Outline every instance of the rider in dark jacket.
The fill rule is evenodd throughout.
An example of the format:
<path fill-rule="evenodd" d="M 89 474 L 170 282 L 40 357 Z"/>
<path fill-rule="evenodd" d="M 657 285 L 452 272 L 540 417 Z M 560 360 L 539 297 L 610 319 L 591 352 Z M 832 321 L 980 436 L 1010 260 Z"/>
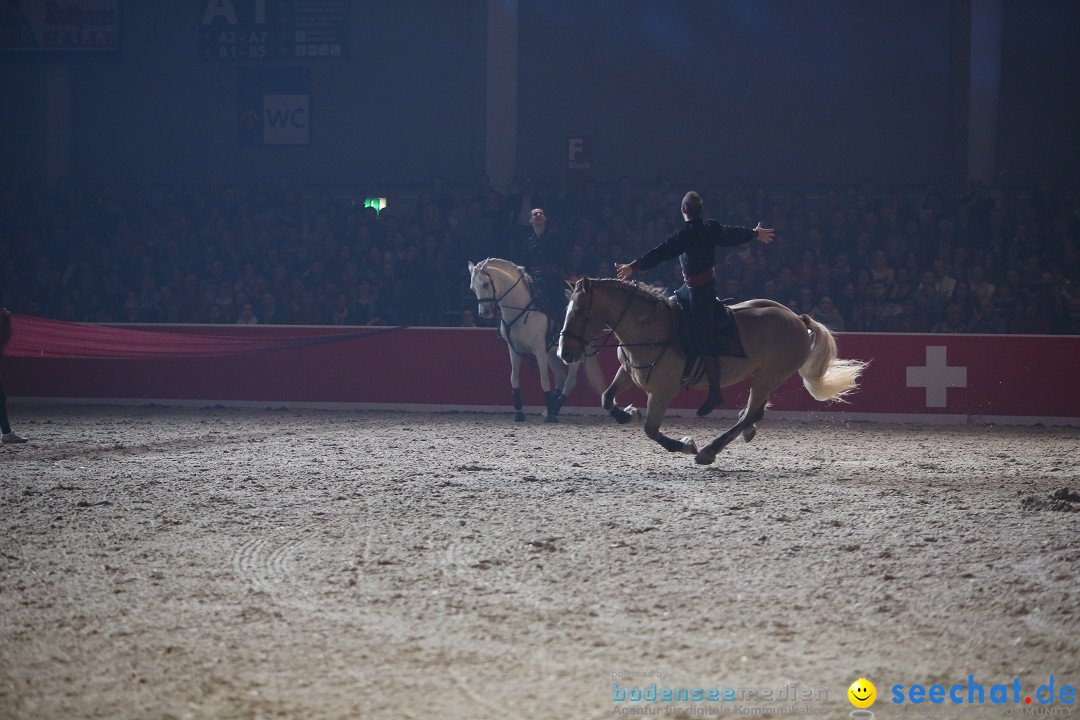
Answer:
<path fill-rule="evenodd" d="M 533 231 L 525 242 L 526 268 L 539 286 L 541 298 L 541 309 L 549 318 L 553 325 L 560 326 L 566 309 L 565 281 L 566 249 L 563 243 L 561 234 L 555 229 L 547 227 L 547 219 L 543 208 L 535 208 L 531 211 L 530 220 Z"/>
<path fill-rule="evenodd" d="M 702 220 L 703 202 L 698 192 L 691 191 L 686 194 L 682 202 L 681 209 L 686 225 L 662 243 L 629 264 L 616 263 L 617 276 L 625 281 L 634 271 L 651 269 L 666 260 L 679 256 L 685 283 L 677 292 L 689 304 L 692 335 L 705 364 L 709 385 L 709 395 L 696 413 L 700 416 L 707 415 L 721 402 L 719 348 L 712 346 L 714 322 L 716 247 L 721 246 L 736 246 L 756 239 L 765 243 L 772 242 L 774 231 L 759 224 L 754 228 L 721 225 L 717 220 Z"/>

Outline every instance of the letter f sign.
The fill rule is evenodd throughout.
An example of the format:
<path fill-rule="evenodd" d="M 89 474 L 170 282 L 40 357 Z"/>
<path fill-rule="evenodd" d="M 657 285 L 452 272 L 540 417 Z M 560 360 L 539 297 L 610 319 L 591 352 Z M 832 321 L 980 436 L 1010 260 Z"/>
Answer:
<path fill-rule="evenodd" d="M 584 150 L 584 138 L 569 138 L 568 143 L 568 161 L 573 163 Z"/>

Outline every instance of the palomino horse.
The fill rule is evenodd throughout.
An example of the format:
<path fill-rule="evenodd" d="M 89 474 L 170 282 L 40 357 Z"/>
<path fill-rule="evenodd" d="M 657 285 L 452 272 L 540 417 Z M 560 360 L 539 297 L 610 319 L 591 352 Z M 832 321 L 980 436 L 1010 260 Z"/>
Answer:
<path fill-rule="evenodd" d="M 536 359 L 547 406 L 544 422 L 557 422 L 557 416 L 566 398 L 573 390 L 580 362 L 571 363 L 565 371 L 555 354 L 555 346 L 546 346 L 550 319 L 533 302 L 532 283 L 523 268 L 512 262 L 496 258 L 489 258 L 476 265 L 469 261 L 470 285 L 479 302 L 478 315 L 486 319 L 494 318 L 496 304 L 501 312 L 500 331 L 508 346 L 511 363 L 511 377 L 516 421 L 524 421 L 520 391 L 520 366 L 523 355 L 531 355 Z M 554 388 L 549 378 L 549 369 L 554 377 Z"/>
<path fill-rule="evenodd" d="M 623 410 L 614 404 L 615 397 L 633 382 L 648 394 L 644 432 L 667 450 L 695 454 L 698 464 L 711 464 L 719 452 L 741 433 L 746 443 L 753 439 L 771 393 L 796 371 L 802 376 L 804 386 L 816 400 L 840 400 L 857 388 L 857 380 L 868 363 L 838 359 L 835 339 L 827 328 L 806 315 L 797 315 L 786 307 L 770 300 L 751 300 L 732 306 L 745 357 L 723 356 L 721 386 L 731 385 L 751 376 L 752 380 L 748 401 L 734 425 L 699 451 L 691 437 L 676 440 L 660 433 L 661 422 L 672 398 L 680 388 L 707 386 L 700 360 L 684 376 L 686 357 L 676 336 L 677 306 L 657 288 L 627 281 L 585 278 L 578 281 L 571 296 L 559 344 L 559 357 L 565 362 L 579 362 L 590 340 L 607 326 L 619 341 L 620 369 L 602 397 L 602 407 L 621 423 L 640 418 L 640 412 L 631 406 Z"/>

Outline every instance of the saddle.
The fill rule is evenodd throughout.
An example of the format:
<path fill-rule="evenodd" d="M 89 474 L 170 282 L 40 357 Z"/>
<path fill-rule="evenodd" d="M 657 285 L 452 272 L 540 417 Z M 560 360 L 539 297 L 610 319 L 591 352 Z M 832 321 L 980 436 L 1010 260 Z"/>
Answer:
<path fill-rule="evenodd" d="M 734 357 L 746 357 L 735 319 L 735 313 L 725 302 L 716 297 L 713 309 L 714 322 L 711 337 L 705 338 L 695 338 L 692 334 L 692 329 L 688 321 L 689 311 L 687 300 L 677 293 L 672 298 L 679 310 L 677 317 L 675 334 L 678 342 L 686 357 L 684 376 L 689 375 L 695 363 L 704 349 L 706 354 Z"/>

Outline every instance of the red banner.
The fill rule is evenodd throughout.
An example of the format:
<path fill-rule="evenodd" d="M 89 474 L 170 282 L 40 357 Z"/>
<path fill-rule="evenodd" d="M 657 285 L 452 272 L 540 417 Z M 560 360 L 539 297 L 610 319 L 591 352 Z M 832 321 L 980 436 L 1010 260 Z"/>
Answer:
<path fill-rule="evenodd" d="M 444 407 L 454 409 L 510 407 L 508 348 L 497 340 L 493 329 L 449 328 L 335 328 L 317 327 L 162 325 L 115 328 L 79 326 L 83 331 L 111 332 L 110 341 L 133 331 L 162 342 L 168 353 L 101 353 L 91 357 L 50 357 L 33 351 L 33 343 L 19 337 L 19 325 L 0 366 L 12 397 L 72 400 L 287 404 Z M 962 416 L 988 418 L 1080 419 L 1080 337 L 865 334 L 847 333 L 837 336 L 841 357 L 871 361 L 850 403 L 819 403 L 809 396 L 797 374 L 772 396 L 773 411 L 820 411 L 862 414 Z M 520 379 L 525 405 L 543 406 L 536 363 L 527 360 Z M 567 407 L 596 408 L 600 399 L 582 374 Z M 703 398 L 701 391 L 683 391 L 671 405 L 677 409 L 694 409 Z M 727 409 L 739 408 L 746 399 L 746 381 L 725 391 Z M 616 360 L 610 347 L 599 356 L 606 379 L 613 377 Z M 620 404 L 644 405 L 644 394 L 633 388 L 619 397 Z"/>

